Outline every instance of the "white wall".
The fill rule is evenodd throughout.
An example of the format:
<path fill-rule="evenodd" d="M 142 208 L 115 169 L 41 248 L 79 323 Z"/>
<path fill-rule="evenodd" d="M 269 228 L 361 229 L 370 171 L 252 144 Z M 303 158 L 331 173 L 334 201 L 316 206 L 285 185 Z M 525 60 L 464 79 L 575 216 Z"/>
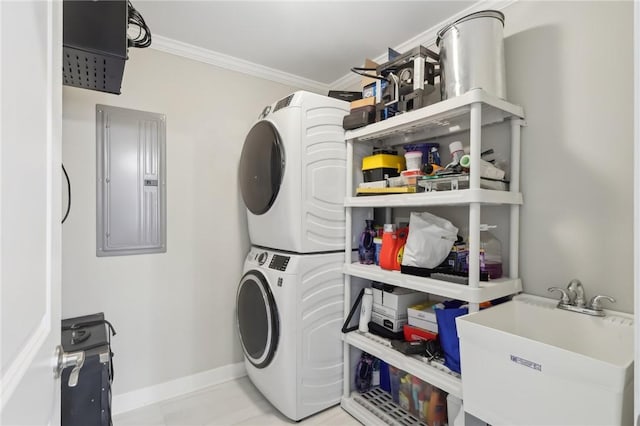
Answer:
<path fill-rule="evenodd" d="M 115 371 L 114 393 L 119 394 L 241 361 L 242 355 L 235 329 L 235 294 L 244 258 L 249 246 L 245 213 L 237 183 L 237 166 L 245 135 L 264 106 L 292 92 L 293 88 L 152 50 L 131 49 L 125 72 L 121 96 L 65 87 L 63 95 L 63 161 L 72 180 L 72 210 L 63 227 L 63 318 L 103 311 L 119 333 L 113 340 Z M 167 178 L 168 251 L 162 254 L 99 258 L 95 256 L 96 176 L 95 107 L 97 103 L 162 113 L 167 117 Z"/>
<path fill-rule="evenodd" d="M 523 130 L 521 186 L 525 203 L 521 211 L 521 234 L 520 269 L 525 292 L 548 296 L 547 286 L 565 286 L 573 276 L 581 279 L 589 296 L 606 293 L 617 299 L 614 309 L 633 313 L 633 2 L 538 2 L 520 1 L 506 8 L 505 41 L 509 101 L 524 106 L 528 126 Z"/>

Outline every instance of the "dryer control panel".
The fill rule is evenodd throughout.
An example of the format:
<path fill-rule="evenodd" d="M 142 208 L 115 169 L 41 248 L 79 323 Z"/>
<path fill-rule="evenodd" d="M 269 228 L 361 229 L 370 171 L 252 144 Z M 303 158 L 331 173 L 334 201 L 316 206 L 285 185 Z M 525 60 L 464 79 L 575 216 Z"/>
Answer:
<path fill-rule="evenodd" d="M 273 269 L 281 271 L 285 271 L 289 262 L 290 258 L 289 256 L 283 256 L 274 254 L 270 262 L 269 267 L 271 269 Z"/>

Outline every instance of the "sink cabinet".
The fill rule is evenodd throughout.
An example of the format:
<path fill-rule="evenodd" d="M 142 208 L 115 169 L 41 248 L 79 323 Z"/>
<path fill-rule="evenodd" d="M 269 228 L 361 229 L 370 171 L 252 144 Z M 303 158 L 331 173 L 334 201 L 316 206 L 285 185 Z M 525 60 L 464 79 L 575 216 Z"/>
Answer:
<path fill-rule="evenodd" d="M 469 286 L 385 270 L 375 265 L 363 265 L 352 262 L 352 241 L 346 237 L 344 275 L 345 319 L 351 309 L 352 277 L 375 281 L 469 302 L 469 312 L 477 312 L 481 302 L 520 292 L 523 288 L 518 273 L 519 208 L 523 201 L 519 183 L 520 147 L 521 128 L 525 125 L 523 109 L 491 95 L 478 88 L 458 97 L 450 99 L 354 130 L 346 132 L 347 154 L 347 170 L 353 170 L 352 174 L 347 173 L 345 207 L 347 236 L 351 236 L 356 209 L 371 208 L 385 208 L 386 221 L 390 221 L 391 209 L 405 207 L 424 209 L 446 206 L 468 207 L 469 247 Z M 469 188 L 459 190 L 406 194 L 355 196 L 357 171 L 364 148 L 397 146 L 468 131 L 470 150 L 471 164 L 480 164 L 482 127 L 499 122 L 509 127 L 510 147 L 510 191 L 489 190 L 480 187 L 480 174 L 477 168 L 471 168 Z M 343 335 L 344 347 L 344 384 L 342 407 L 364 424 L 407 424 L 396 406 L 379 396 L 362 395 L 352 391 L 353 363 L 351 348 L 356 348 L 369 353 L 461 399 L 463 378 L 440 363 L 416 356 L 406 356 L 392 349 L 389 341 L 371 334 L 355 331 Z M 508 274 L 503 278 L 480 283 L 479 271 L 480 233 L 480 215 L 482 207 L 499 205 L 509 209 L 509 253 Z"/>

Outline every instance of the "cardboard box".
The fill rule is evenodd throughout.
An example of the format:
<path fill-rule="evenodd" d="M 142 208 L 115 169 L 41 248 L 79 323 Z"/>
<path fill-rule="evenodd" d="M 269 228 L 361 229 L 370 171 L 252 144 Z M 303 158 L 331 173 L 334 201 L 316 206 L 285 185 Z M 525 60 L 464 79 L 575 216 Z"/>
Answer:
<path fill-rule="evenodd" d="M 376 312 L 372 312 L 371 320 L 375 323 L 384 327 L 393 332 L 400 332 L 403 330 L 403 326 L 407 323 L 407 319 L 395 319 L 387 317 Z"/>
<path fill-rule="evenodd" d="M 374 303 L 398 311 L 406 311 L 408 307 L 419 303 L 424 302 L 428 299 L 428 294 L 400 287 L 396 287 L 391 291 L 385 291 L 373 288 Z"/>
<path fill-rule="evenodd" d="M 439 302 L 434 301 L 430 301 L 411 306 L 407 309 L 408 317 L 408 324 L 417 327 L 437 333 L 438 332 L 436 316 L 432 306 Z"/>
<path fill-rule="evenodd" d="M 375 83 L 367 86 L 362 89 L 362 98 L 371 98 L 375 99 L 376 93 L 376 85 Z"/>
<path fill-rule="evenodd" d="M 373 288 L 373 304 L 376 305 L 383 305 L 382 296 L 382 291 L 381 289 Z"/>
<path fill-rule="evenodd" d="M 408 325 L 415 327 L 435 333 L 438 333 L 438 328 L 437 323 L 421 319 L 418 319 L 414 317 L 407 317 Z"/>
<path fill-rule="evenodd" d="M 380 314 L 389 318 L 396 319 L 407 319 L 408 315 L 406 310 L 399 311 L 388 307 L 383 305 L 377 304 L 374 302 L 372 311 Z"/>
<path fill-rule="evenodd" d="M 437 304 L 437 301 L 427 301 L 425 302 L 409 306 L 407 312 L 409 317 L 414 317 L 418 319 L 426 320 L 432 322 L 436 322 L 436 315 L 433 306 Z"/>
<path fill-rule="evenodd" d="M 363 76 L 362 75 L 361 82 L 361 88 L 364 88 L 369 85 L 376 82 L 377 79 L 369 77 Z M 377 68 L 378 64 L 370 59 L 365 59 L 364 65 L 363 68 L 373 68 L 373 69 Z M 363 72 L 375 75 L 376 71 L 374 70 L 372 71 L 363 71 Z"/>
<path fill-rule="evenodd" d="M 353 110 L 365 106 L 375 106 L 375 101 L 376 101 L 375 97 L 367 97 L 362 99 L 351 101 L 350 105 L 350 109 Z"/>
<path fill-rule="evenodd" d="M 406 324 L 403 327 L 405 341 L 428 340 L 435 340 L 437 337 L 437 333 L 426 330 Z"/>

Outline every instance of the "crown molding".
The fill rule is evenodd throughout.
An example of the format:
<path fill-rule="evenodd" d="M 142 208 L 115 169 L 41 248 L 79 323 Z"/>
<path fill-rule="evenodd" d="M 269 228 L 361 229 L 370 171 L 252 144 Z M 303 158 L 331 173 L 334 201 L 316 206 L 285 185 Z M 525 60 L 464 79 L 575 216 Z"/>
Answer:
<path fill-rule="evenodd" d="M 255 63 L 224 54 L 175 40 L 159 35 L 154 34 L 151 48 L 160 51 L 216 66 L 222 68 L 261 78 L 283 84 L 318 93 L 325 94 L 329 91 L 329 84 L 319 82 Z"/>
<path fill-rule="evenodd" d="M 488 9 L 497 10 L 502 10 L 519 0 L 482 0 L 439 23 L 410 39 L 392 48 L 400 53 L 405 52 L 419 45 L 430 47 L 435 45 L 438 31 L 450 23 L 469 14 Z M 360 84 L 360 76 L 353 73 L 349 73 L 329 84 L 332 89 L 344 89 L 351 88 Z M 385 53 L 371 59 L 380 65 L 388 61 L 387 53 Z"/>
<path fill-rule="evenodd" d="M 359 85 L 360 77 L 353 73 L 349 73 L 329 84 L 323 83 L 228 55 L 210 50 L 162 36 L 154 34 L 151 48 L 178 56 L 209 64 L 215 66 L 268 80 L 325 95 L 331 89 L 347 89 Z M 416 46 L 421 45 L 429 47 L 434 45 L 439 30 L 449 23 L 469 14 L 488 9 L 499 10 L 504 9 L 519 0 L 482 0 L 465 9 L 412 38 L 392 48 L 399 52 L 405 52 Z M 378 63 L 383 63 L 387 61 L 387 56 L 385 52 L 372 60 Z"/>

